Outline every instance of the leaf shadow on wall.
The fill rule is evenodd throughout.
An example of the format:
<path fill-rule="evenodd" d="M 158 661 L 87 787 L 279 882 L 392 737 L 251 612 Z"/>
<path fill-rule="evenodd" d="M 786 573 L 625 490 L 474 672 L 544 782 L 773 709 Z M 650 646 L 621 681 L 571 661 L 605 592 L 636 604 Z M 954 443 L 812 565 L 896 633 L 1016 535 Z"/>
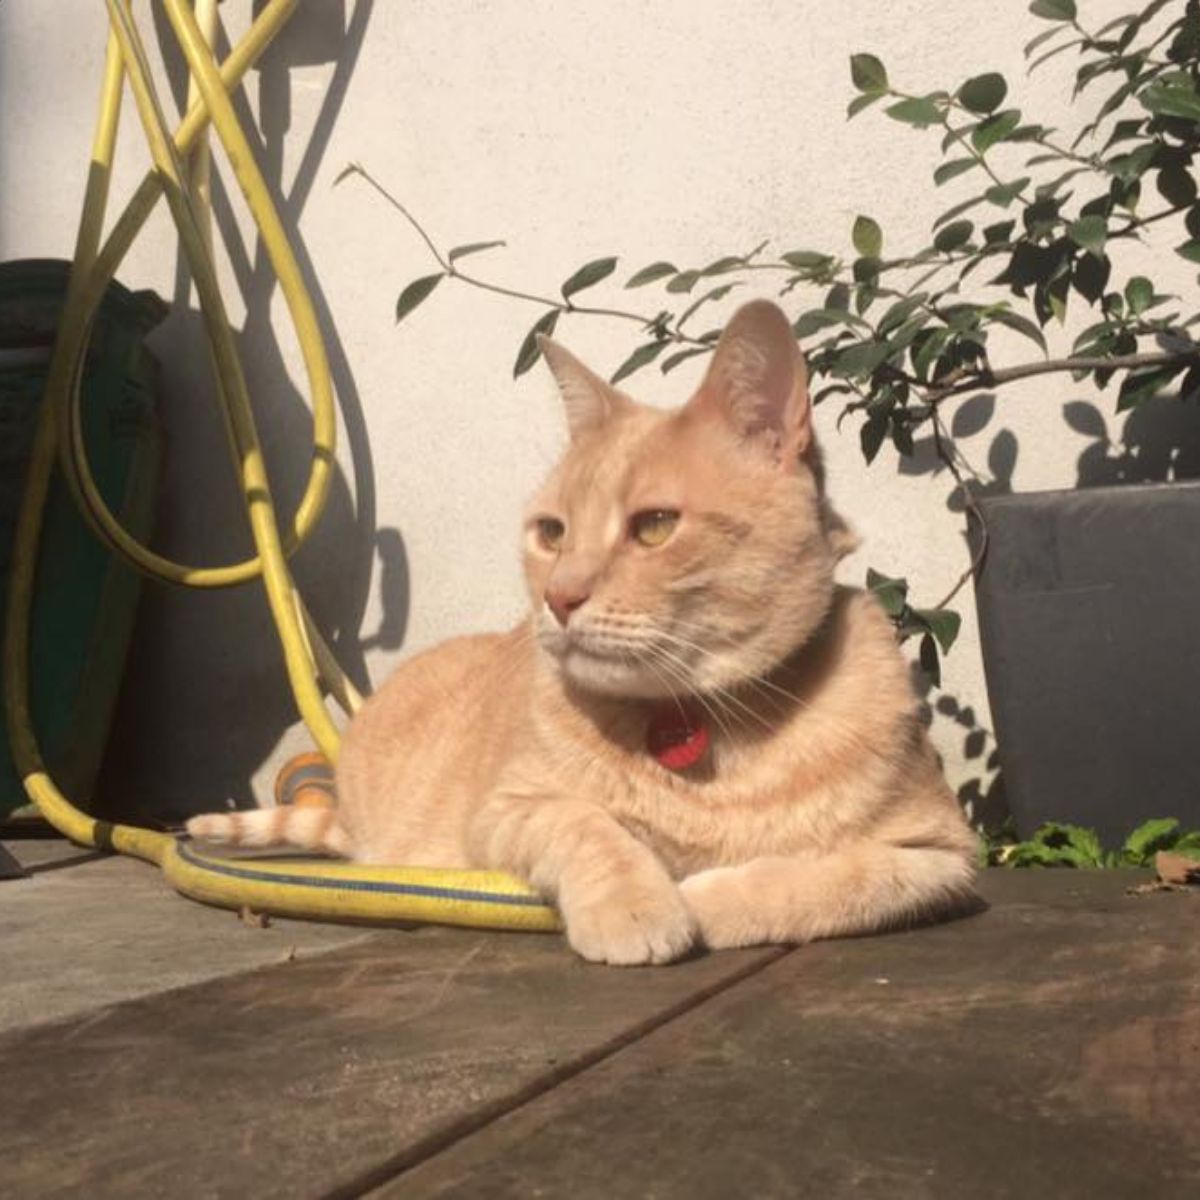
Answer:
<path fill-rule="evenodd" d="M 1200 479 L 1200 405 L 1183 401 L 1176 395 L 1167 394 L 1148 398 L 1130 411 L 1123 426 L 1110 430 L 1110 421 L 1096 404 L 1081 399 L 1064 405 L 1063 417 L 1073 431 L 1091 439 L 1077 460 L 1077 486 L 1086 487 L 1125 483 L 1145 483 Z"/>
<path fill-rule="evenodd" d="M 967 772 L 956 788 L 958 799 L 973 826 L 989 831 L 1001 829 L 1009 815 L 993 732 L 979 721 L 973 707 L 951 692 L 935 690 L 927 675 L 914 662 L 912 678 L 923 705 L 923 716 L 936 743 L 947 748 L 962 739 L 959 757 Z M 965 456 L 980 477 L 971 484 L 975 498 L 1011 494 L 1020 447 L 1017 436 L 1006 427 L 993 434 L 982 461 L 972 448 Z M 992 393 L 979 393 L 962 400 L 949 419 L 949 434 L 956 444 L 984 433 L 996 414 L 996 396 Z M 943 476 L 953 484 L 946 467 L 938 455 L 933 437 L 916 440 L 912 455 L 900 457 L 897 471 L 904 476 Z M 947 493 L 946 508 L 965 517 L 967 506 L 956 484 Z M 962 556 L 963 570 L 970 561 L 964 523 Z M 960 592 L 957 607 L 971 603 L 970 592 Z"/>
<path fill-rule="evenodd" d="M 334 172 L 319 169 L 358 59 L 374 0 L 357 0 L 350 11 L 339 1 L 301 6 L 244 84 L 258 89 L 258 121 L 240 89 L 234 102 L 298 260 L 324 339 L 352 465 L 353 490 L 338 468 L 326 508 L 311 538 L 291 560 L 298 586 L 344 669 L 362 691 L 369 687 L 364 655 L 369 648 L 397 649 L 404 640 L 409 604 L 408 564 L 400 529 L 377 530 L 374 475 L 363 407 L 335 319 L 299 232 L 302 212 L 318 176 L 327 186 Z M 95 808 L 103 816 L 167 823 L 226 803 L 253 804 L 252 778 L 298 717 L 260 581 L 237 588 L 200 592 L 146 584 Z M 194 305 L 186 262 L 178 255 L 173 312 L 152 343 L 163 363 L 162 413 L 168 441 L 156 545 L 173 557 L 204 564 L 230 562 L 253 553 L 244 506 L 231 468 L 225 431 L 214 404 L 204 321 Z M 289 380 L 283 349 L 295 339 L 277 296 L 277 281 L 261 242 L 245 243 L 235 215 L 242 197 L 225 184 L 223 154 L 214 144 L 213 215 L 219 241 L 224 243 L 246 314 L 237 337 L 280 520 L 286 522 L 304 491 L 312 461 L 312 421 L 307 399 Z M 310 137 L 289 182 L 285 182 L 285 144 L 292 122 L 292 69 L 325 63 L 333 65 Z M 177 105 L 186 99 L 187 72 L 160 6 L 154 8 L 158 38 Z M 361 635 L 377 555 L 383 614 L 377 631 Z M 286 162 L 296 162 L 294 140 Z M 229 53 L 222 37 L 217 56 Z"/>
<path fill-rule="evenodd" d="M 957 695 L 941 690 L 935 696 L 932 682 L 916 662 L 911 667 L 914 688 L 921 699 L 921 717 L 927 728 L 937 722 L 937 742 L 946 747 L 961 737 L 960 760 L 967 765 L 967 777 L 960 782 L 956 790 L 957 797 L 969 822 L 977 829 L 989 832 L 1001 831 L 1010 816 L 994 733 L 980 721 L 973 707 L 962 703 Z"/>

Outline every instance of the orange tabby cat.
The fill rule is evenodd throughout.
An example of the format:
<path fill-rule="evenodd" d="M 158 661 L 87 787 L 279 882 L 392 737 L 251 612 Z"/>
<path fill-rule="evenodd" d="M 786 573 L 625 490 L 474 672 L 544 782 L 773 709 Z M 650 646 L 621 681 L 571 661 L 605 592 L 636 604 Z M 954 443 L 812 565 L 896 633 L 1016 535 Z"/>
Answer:
<path fill-rule="evenodd" d="M 337 768 L 337 810 L 285 809 L 195 817 L 188 830 L 199 837 L 245 843 L 284 841 L 370 863 L 488 867 L 516 873 L 558 904 L 571 945 L 586 959 L 619 964 L 667 962 L 699 943 L 714 948 L 860 934 L 946 914 L 970 904 L 975 842 L 935 761 L 891 626 L 873 597 L 834 585 L 834 566 L 853 540 L 825 499 L 802 358 L 784 314 L 770 302 L 756 301 L 739 310 L 726 327 L 701 388 L 683 409 L 669 413 L 637 405 L 548 339 L 541 346 L 565 399 L 571 445 L 527 512 L 523 553 L 533 613 L 509 634 L 458 638 L 407 661 L 351 722 Z"/>

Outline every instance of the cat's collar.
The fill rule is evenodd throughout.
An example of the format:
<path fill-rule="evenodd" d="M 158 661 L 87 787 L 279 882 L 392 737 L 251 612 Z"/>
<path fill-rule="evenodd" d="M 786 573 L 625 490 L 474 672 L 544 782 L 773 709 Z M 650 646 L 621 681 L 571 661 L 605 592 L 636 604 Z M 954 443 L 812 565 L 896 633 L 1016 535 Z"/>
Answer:
<path fill-rule="evenodd" d="M 697 765 L 709 751 L 711 740 L 710 730 L 701 713 L 693 703 L 685 700 L 671 699 L 660 703 L 652 709 L 646 730 L 646 749 L 659 764 L 672 771 L 683 771 Z"/>

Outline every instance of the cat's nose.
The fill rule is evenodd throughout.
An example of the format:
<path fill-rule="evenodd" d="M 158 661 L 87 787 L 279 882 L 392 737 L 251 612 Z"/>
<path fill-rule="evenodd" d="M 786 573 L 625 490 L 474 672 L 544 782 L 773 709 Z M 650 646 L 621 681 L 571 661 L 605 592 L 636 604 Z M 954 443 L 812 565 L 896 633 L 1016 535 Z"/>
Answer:
<path fill-rule="evenodd" d="M 565 628 L 571 613 L 583 605 L 588 600 L 588 593 L 575 590 L 550 589 L 545 594 L 545 599 L 548 606 L 561 626 Z"/>

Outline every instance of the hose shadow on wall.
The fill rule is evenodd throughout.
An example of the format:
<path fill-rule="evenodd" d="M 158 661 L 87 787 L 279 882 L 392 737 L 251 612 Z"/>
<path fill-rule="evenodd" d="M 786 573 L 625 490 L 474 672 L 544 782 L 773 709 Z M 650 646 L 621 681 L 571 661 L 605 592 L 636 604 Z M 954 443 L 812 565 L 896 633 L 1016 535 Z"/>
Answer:
<path fill-rule="evenodd" d="M 376 530 L 374 475 L 362 403 L 336 323 L 300 233 L 301 216 L 315 182 L 333 177 L 320 166 L 361 51 L 374 0 L 357 0 L 350 10 L 341 1 L 301 6 L 257 68 L 258 121 L 241 91 L 234 97 L 239 119 L 253 141 L 262 171 L 292 243 L 321 326 L 352 464 L 353 489 L 339 470 L 324 514 L 311 539 L 291 561 L 298 585 L 347 673 L 363 691 L 369 687 L 364 657 L 367 648 L 398 649 L 407 625 L 409 582 L 403 539 L 398 528 Z M 298 719 L 261 585 L 253 583 L 232 590 L 200 592 L 146 586 L 96 805 L 97 814 L 163 822 L 220 806 L 229 798 L 241 805 L 253 803 L 252 779 Z M 245 513 L 229 462 L 225 432 L 205 391 L 213 386 L 202 317 L 194 304 L 185 262 L 179 254 L 172 314 L 152 342 L 162 362 L 163 418 L 169 443 L 156 542 L 174 557 L 208 565 L 253 553 Z M 311 418 L 306 398 L 291 384 L 283 357 L 291 332 L 264 247 L 245 245 L 220 171 L 221 151 L 214 145 L 213 212 L 218 241 L 225 244 L 239 294 L 227 296 L 233 321 L 245 304 L 239 343 L 279 512 L 292 513 L 304 489 L 311 460 Z M 291 72 L 320 64 L 334 65 L 311 134 L 290 180 L 285 182 L 285 142 L 292 130 Z M 183 106 L 188 75 L 164 14 L 155 6 L 156 33 L 176 102 Z M 377 630 L 361 633 L 377 554 L 383 614 Z M 217 55 L 229 53 L 222 36 Z"/>

